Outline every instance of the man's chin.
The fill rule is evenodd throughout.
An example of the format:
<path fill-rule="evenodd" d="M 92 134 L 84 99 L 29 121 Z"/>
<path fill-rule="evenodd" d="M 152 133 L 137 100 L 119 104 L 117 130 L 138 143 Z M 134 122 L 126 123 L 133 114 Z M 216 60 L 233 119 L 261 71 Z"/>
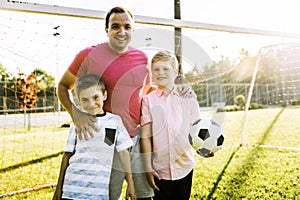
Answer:
<path fill-rule="evenodd" d="M 126 52 L 128 48 L 127 43 L 126 45 L 122 45 L 116 46 L 114 48 L 115 51 L 121 53 Z"/>

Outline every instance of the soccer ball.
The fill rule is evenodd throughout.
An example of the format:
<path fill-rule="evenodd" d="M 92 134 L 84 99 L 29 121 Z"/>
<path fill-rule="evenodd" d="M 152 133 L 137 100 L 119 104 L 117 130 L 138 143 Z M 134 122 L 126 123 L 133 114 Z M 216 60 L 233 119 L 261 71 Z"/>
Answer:
<path fill-rule="evenodd" d="M 216 152 L 221 149 L 222 146 L 224 142 L 225 134 L 223 127 L 220 125 L 215 121 L 211 119 L 198 119 L 198 120 L 194 122 L 194 123 L 190 129 L 189 134 L 189 139 L 190 143 L 199 155 L 206 156 L 204 155 L 209 155 Z"/>

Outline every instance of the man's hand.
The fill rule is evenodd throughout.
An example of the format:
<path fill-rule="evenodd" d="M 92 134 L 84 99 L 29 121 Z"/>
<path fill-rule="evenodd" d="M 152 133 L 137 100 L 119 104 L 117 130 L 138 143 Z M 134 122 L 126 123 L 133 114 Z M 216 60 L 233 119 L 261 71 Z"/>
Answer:
<path fill-rule="evenodd" d="M 195 98 L 196 96 L 195 92 L 192 89 L 190 85 L 186 84 L 180 84 L 182 85 L 177 85 L 177 89 L 179 93 L 179 95 L 185 98 Z"/>
<path fill-rule="evenodd" d="M 184 97 L 185 98 L 196 98 L 196 94 L 195 93 L 192 89 L 192 88 L 180 73 L 176 78 L 175 81 L 176 86 L 180 96 Z"/>
<path fill-rule="evenodd" d="M 93 131 L 99 132 L 97 131 L 99 131 L 95 123 L 97 121 L 96 117 L 91 115 L 87 113 L 81 112 L 78 108 L 74 107 L 73 107 L 72 111 L 73 115 L 73 122 L 76 127 L 77 133 L 80 140 L 84 139 L 83 138 L 87 141 L 89 137 L 93 137 Z"/>
<path fill-rule="evenodd" d="M 160 177 L 155 171 L 151 171 L 146 173 L 148 183 L 150 186 L 151 187 L 155 190 L 159 191 L 160 190 L 156 184 L 155 185 L 155 180 L 154 180 L 155 178 L 160 179 Z"/>

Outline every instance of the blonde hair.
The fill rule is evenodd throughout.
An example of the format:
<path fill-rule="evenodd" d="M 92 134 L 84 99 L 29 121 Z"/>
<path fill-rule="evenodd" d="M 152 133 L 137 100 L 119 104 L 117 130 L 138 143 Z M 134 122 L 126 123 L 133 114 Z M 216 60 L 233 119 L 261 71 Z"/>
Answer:
<path fill-rule="evenodd" d="M 157 52 L 153 57 L 151 63 L 152 64 L 159 61 L 168 61 L 172 67 L 174 69 L 178 69 L 178 63 L 177 59 L 174 54 L 173 54 L 170 52 L 166 50 L 164 50 Z"/>

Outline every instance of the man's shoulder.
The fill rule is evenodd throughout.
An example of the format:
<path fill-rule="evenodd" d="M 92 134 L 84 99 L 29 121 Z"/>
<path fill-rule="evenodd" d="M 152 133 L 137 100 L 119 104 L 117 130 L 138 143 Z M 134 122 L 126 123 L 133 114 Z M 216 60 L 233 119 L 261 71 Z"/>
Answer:
<path fill-rule="evenodd" d="M 137 48 L 130 46 L 129 48 L 129 52 L 133 53 L 131 52 L 133 52 L 137 54 L 144 55 L 142 56 L 147 56 L 147 54 L 143 51 Z"/>
<path fill-rule="evenodd" d="M 102 44 L 93 45 L 86 47 L 79 52 L 82 54 L 88 54 L 94 50 L 97 49 L 104 49 L 102 48 L 106 49 L 108 47 L 108 43 L 100 43 Z"/>
<path fill-rule="evenodd" d="M 139 52 L 144 53 L 142 50 L 132 46 L 129 46 L 129 48 L 131 51 L 135 51 Z"/>
<path fill-rule="evenodd" d="M 76 56 L 77 61 L 79 58 L 82 62 L 90 53 L 91 52 L 96 48 L 96 45 L 92 45 L 94 46 L 90 46 L 83 49 L 79 51 L 79 52 Z"/>
<path fill-rule="evenodd" d="M 86 47 L 79 52 L 90 52 L 96 48 L 97 46 L 98 45 L 94 45 Z"/>

